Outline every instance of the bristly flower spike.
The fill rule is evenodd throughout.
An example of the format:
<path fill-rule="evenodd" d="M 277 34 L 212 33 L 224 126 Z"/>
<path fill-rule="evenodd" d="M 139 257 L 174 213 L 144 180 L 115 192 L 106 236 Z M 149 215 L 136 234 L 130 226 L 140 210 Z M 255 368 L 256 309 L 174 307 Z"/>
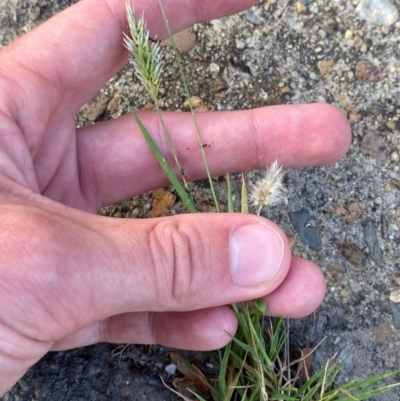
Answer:
<path fill-rule="evenodd" d="M 131 36 L 124 34 L 124 44 L 130 54 L 131 63 L 133 64 L 136 75 L 145 87 L 153 100 L 156 101 L 159 92 L 160 78 L 163 66 L 162 57 L 158 43 L 151 42 L 149 39 L 149 34 L 143 14 L 140 19 L 137 19 L 134 10 L 127 0 L 126 8 L 128 23 Z"/>
<path fill-rule="evenodd" d="M 274 206 L 286 200 L 285 194 L 287 191 L 283 185 L 283 181 L 284 173 L 276 160 L 266 171 L 264 178 L 260 179 L 253 187 L 250 194 L 250 200 L 252 204 L 258 207 L 257 215 L 259 215 L 264 206 Z"/>

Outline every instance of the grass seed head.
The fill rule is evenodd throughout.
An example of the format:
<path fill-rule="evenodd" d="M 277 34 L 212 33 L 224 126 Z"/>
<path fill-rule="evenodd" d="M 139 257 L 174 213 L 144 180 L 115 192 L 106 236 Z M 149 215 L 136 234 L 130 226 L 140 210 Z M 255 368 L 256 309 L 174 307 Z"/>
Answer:
<path fill-rule="evenodd" d="M 260 179 L 253 187 L 250 194 L 250 202 L 258 208 L 258 214 L 260 213 L 262 208 L 266 206 L 274 206 L 286 200 L 286 190 L 283 185 L 283 181 L 284 173 L 276 160 L 266 171 L 264 178 Z"/>
<path fill-rule="evenodd" d="M 149 34 L 143 14 L 138 20 L 134 10 L 127 0 L 126 7 L 127 18 L 131 37 L 124 33 L 124 44 L 130 54 L 130 59 L 135 71 L 135 74 L 144 86 L 146 90 L 154 101 L 156 100 L 159 90 L 160 78 L 163 66 L 162 57 L 160 50 L 159 43 L 154 43 L 149 41 Z"/>

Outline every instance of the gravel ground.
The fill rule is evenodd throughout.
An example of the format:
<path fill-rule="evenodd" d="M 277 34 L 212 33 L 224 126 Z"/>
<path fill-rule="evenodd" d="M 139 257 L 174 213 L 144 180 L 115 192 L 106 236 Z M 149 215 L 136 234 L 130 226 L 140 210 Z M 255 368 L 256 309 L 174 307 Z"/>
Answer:
<path fill-rule="evenodd" d="M 400 22 L 391 21 L 389 26 L 365 20 L 356 9 L 361 1 L 323 0 L 296 2 L 292 0 L 264 0 L 250 10 L 238 15 L 194 26 L 186 36 L 187 42 L 194 41 L 195 47 L 182 55 L 192 95 L 198 96 L 204 109 L 226 110 L 245 109 L 274 104 L 328 102 L 341 108 L 351 121 L 353 132 L 352 146 L 347 156 L 337 165 L 287 171 L 287 185 L 290 195 L 287 206 L 271 208 L 265 216 L 280 224 L 290 238 L 297 233 L 299 237 L 293 252 L 319 264 L 327 277 L 328 291 L 324 302 L 314 316 L 290 322 L 292 347 L 313 346 L 326 337 L 325 341 L 315 353 L 313 362 L 315 367 L 337 351 L 342 356 L 352 349 L 353 353 L 346 363 L 338 381 L 378 374 L 400 366 L 400 306 L 398 293 L 400 286 L 400 177 L 399 169 L 400 141 Z M 122 347 L 101 344 L 87 348 L 47 355 L 1 400 L 177 400 L 158 380 L 161 373 L 169 384 L 172 380 L 163 370 L 169 362 L 168 350 L 158 347 Z M 5 45 L 74 2 L 66 0 L 3 0 L 0 12 L 0 44 Z M 128 96 L 136 108 L 144 108 L 149 102 L 142 89 L 132 83 L 131 71 L 128 67 L 115 76 L 91 103 L 82 109 L 77 119 L 78 125 L 117 117 L 127 112 L 120 96 Z M 174 64 L 170 50 L 166 49 L 162 107 L 171 110 L 182 109 L 185 98 L 181 86 L 176 83 Z M 100 213 L 122 218 L 149 217 L 156 194 L 150 193 L 103 209 Z M 194 195 L 203 210 L 212 210 L 210 195 L 204 182 L 193 183 Z M 191 355 L 208 373 L 216 369 L 214 353 L 200 353 Z M 375 400 L 394 401 L 400 399 L 400 391 L 393 392 Z M 225 179 L 216 179 L 220 199 L 224 202 Z M 262 173 L 254 170 L 245 174 L 250 185 Z M 182 205 L 176 201 L 167 214 L 181 213 Z M 400 11 L 400 0 L 391 0 L 392 7 Z M 375 17 L 370 11 L 367 18 Z"/>

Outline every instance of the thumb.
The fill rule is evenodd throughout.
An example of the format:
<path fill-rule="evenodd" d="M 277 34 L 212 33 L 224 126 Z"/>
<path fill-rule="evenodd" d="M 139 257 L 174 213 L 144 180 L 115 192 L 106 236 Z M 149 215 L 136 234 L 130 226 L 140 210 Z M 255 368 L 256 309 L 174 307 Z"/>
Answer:
<path fill-rule="evenodd" d="M 50 213 L 38 208 L 14 207 L 12 212 L 4 220 L 3 241 L 0 245 L 4 250 L 0 268 L 4 290 L 0 294 L 0 300 L 7 314 L 2 318 L 9 326 L 27 337 L 40 341 L 52 341 L 60 339 L 86 327 L 97 321 L 128 312 L 177 312 L 197 310 L 263 297 L 278 287 L 288 272 L 291 257 L 288 241 L 280 229 L 269 221 L 257 216 L 240 214 L 211 214 L 183 215 L 159 219 L 137 220 L 111 219 L 69 209 L 69 213 Z M 24 313 L 28 304 L 32 314 Z"/>
<path fill-rule="evenodd" d="M 275 289 L 286 276 L 290 261 L 289 245 L 280 229 L 267 220 L 252 215 L 230 214 L 219 215 L 213 214 L 185 215 L 161 219 L 135 220 L 110 219 L 64 208 L 51 211 L 30 206 L 15 205 L 11 207 L 3 206 L 1 214 L 3 225 L 0 237 L 0 275 L 2 279 L 0 285 L 0 330 L 5 333 L 5 341 L 0 342 L 0 353 L 9 363 L 0 373 L 6 378 L 0 385 L 0 392 L 6 390 L 34 363 L 49 350 L 79 344 L 91 343 L 97 339 L 122 339 L 113 332 L 125 327 L 123 334 L 134 331 L 138 341 L 156 342 L 156 335 L 149 339 L 149 333 L 163 333 L 184 319 L 193 340 L 179 341 L 190 347 L 214 348 L 229 340 L 223 329 L 234 330 L 236 325 L 233 314 L 227 307 L 215 308 L 220 305 L 262 297 Z M 162 342 L 176 345 L 177 332 L 163 334 Z M 204 329 L 209 322 L 220 322 L 216 329 Z M 194 310 L 199 312 L 188 314 L 173 313 Z M 210 333 L 217 333 L 215 340 L 209 341 Z"/>
<path fill-rule="evenodd" d="M 119 272 L 119 292 L 121 311 L 183 311 L 207 308 L 261 297 L 273 291 L 284 279 L 288 271 L 290 263 L 290 247 L 284 234 L 277 226 L 265 219 L 256 216 L 240 214 L 197 214 L 147 220 L 128 221 L 122 220 L 115 223 L 113 229 L 108 228 L 108 234 L 119 250 L 121 265 Z"/>

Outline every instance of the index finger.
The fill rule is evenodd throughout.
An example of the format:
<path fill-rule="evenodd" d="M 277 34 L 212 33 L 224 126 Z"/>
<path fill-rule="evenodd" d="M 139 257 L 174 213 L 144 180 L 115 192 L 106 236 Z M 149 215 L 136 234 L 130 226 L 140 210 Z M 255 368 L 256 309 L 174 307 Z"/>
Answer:
<path fill-rule="evenodd" d="M 125 0 L 83 0 L 60 13 L 13 44 L 8 50 L 12 53 L 11 62 L 15 69 L 15 62 L 44 78 L 43 93 L 50 89 L 47 85 L 58 88 L 64 102 L 70 100 L 74 103 L 71 105 L 77 109 L 96 94 L 104 85 L 128 61 L 128 54 L 123 45 L 123 31 L 127 31 Z M 173 32 L 177 32 L 195 23 L 242 11 L 257 2 L 254 0 L 162 0 Z M 135 0 L 134 4 L 137 15 L 145 14 L 150 34 L 163 40 L 167 35 L 166 29 L 157 0 Z M 42 98 L 36 94 L 35 99 Z"/>

